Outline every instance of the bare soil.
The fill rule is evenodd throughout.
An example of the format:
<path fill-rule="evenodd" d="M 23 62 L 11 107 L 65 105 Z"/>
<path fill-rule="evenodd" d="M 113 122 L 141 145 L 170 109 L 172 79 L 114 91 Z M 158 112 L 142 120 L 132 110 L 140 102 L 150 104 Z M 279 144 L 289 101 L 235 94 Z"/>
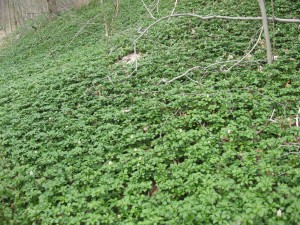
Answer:
<path fill-rule="evenodd" d="M 6 36 L 5 31 L 4 30 L 0 30 L 0 40 Z"/>

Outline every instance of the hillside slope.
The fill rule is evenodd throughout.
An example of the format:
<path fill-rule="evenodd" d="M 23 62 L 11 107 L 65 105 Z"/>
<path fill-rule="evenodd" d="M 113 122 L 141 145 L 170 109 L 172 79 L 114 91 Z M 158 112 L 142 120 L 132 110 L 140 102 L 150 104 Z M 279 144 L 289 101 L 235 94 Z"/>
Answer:
<path fill-rule="evenodd" d="M 33 21 L 39 28 L 30 30 L 30 24 L 19 30 L 20 38 L 15 44 L 0 51 L 0 193 L 0 223 L 5 224 L 231 224 L 298 224 L 300 220 L 300 163 L 299 158 L 300 132 L 298 119 L 300 115 L 300 78 L 299 74 L 300 48 L 300 29 L 298 24 L 275 24 L 270 26 L 275 54 L 279 58 L 271 66 L 265 64 L 265 44 L 263 40 L 258 41 L 255 49 L 245 61 L 227 70 L 246 54 L 255 44 L 261 29 L 260 21 L 247 22 L 218 20 L 202 21 L 196 18 L 184 17 L 168 19 L 156 24 L 138 41 L 137 50 L 140 55 L 137 71 L 133 73 L 135 65 L 122 62 L 123 57 L 133 53 L 133 42 L 144 28 L 154 22 L 141 1 L 122 0 L 118 14 L 114 5 L 108 2 L 101 5 L 95 2 L 77 11 L 70 11 L 49 22 L 42 20 Z M 177 13 L 193 13 L 204 15 L 260 16 L 257 1 L 235 0 L 225 1 L 181 0 L 175 9 Z M 293 18 L 300 14 L 300 2 L 281 0 L 276 2 L 276 17 Z M 170 14 L 174 7 L 174 1 L 161 1 L 157 8 L 150 0 L 145 2 L 155 17 L 159 18 Z M 196 65 L 200 67 L 179 78 L 174 79 Z"/>

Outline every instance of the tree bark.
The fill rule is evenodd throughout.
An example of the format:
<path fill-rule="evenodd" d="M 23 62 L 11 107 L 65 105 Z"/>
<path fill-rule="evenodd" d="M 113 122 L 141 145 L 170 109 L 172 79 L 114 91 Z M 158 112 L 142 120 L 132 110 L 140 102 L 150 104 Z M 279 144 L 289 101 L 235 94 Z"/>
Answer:
<path fill-rule="evenodd" d="M 14 17 L 13 13 L 14 15 L 13 2 L 10 0 L 8 0 L 7 4 L 8 6 L 8 16 L 10 31 L 11 33 L 15 28 L 15 24 Z"/>
<path fill-rule="evenodd" d="M 58 14 L 58 10 L 56 0 L 47 0 L 48 6 L 48 10 L 50 15 L 56 15 Z"/>
<path fill-rule="evenodd" d="M 273 57 L 271 43 L 269 33 L 268 22 L 267 13 L 266 15 L 265 1 L 263 0 L 258 0 L 262 16 L 262 19 L 264 31 L 265 40 L 267 49 L 267 56 L 268 64 L 272 64 L 273 60 Z"/>

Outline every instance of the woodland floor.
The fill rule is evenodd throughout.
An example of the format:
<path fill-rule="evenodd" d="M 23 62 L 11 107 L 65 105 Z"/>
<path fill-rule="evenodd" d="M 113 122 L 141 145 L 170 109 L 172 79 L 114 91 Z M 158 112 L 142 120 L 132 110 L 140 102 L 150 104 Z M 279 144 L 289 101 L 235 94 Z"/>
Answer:
<path fill-rule="evenodd" d="M 2 41 L 2 39 L 6 36 L 5 32 L 6 31 L 0 30 L 0 41 Z"/>
<path fill-rule="evenodd" d="M 300 218 L 300 75 L 300 28 L 298 24 L 276 23 L 270 27 L 274 56 L 278 59 L 271 65 L 266 64 L 266 43 L 260 34 L 262 21 L 203 21 L 193 17 L 176 17 L 158 22 L 141 37 L 141 32 L 159 19 L 174 13 L 194 13 L 198 15 L 259 16 L 260 10 L 257 1 L 240 0 L 220 1 L 192 0 L 180 0 L 174 11 L 174 1 L 127 0 L 121 1 L 120 10 L 114 5 L 115 1 L 94 1 L 88 6 L 61 14 L 50 21 L 45 18 L 30 22 L 11 35 L 0 52 L 0 224 L 124 224 L 128 225 L 177 224 L 268 224 L 272 225 L 299 224 Z M 297 18 L 300 14 L 300 1 L 281 0 L 275 1 L 274 14 L 281 18 Z M 134 50 L 133 42 L 137 40 L 138 65 L 129 62 Z M 271 1 L 266 1 L 268 14 L 272 15 Z"/>

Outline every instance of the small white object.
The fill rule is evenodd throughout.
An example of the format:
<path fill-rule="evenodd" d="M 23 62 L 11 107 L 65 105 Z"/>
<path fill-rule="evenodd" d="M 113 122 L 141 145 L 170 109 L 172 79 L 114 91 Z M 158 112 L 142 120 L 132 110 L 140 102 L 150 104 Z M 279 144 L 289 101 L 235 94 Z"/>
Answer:
<path fill-rule="evenodd" d="M 231 55 L 229 55 L 228 58 L 228 60 L 232 60 L 234 57 Z"/>
<path fill-rule="evenodd" d="M 139 57 L 140 59 L 140 54 L 137 54 L 133 53 L 131 54 L 130 54 L 122 58 L 122 61 L 127 64 L 131 64 L 135 62 L 135 60 L 136 62 Z"/>
<path fill-rule="evenodd" d="M 30 171 L 29 175 L 32 176 L 34 175 L 33 171 Z"/>
<path fill-rule="evenodd" d="M 131 111 L 131 110 L 127 108 L 122 111 L 126 113 Z"/>
<path fill-rule="evenodd" d="M 299 127 L 299 119 L 300 109 L 299 107 L 298 114 L 296 116 L 296 126 Z"/>
<path fill-rule="evenodd" d="M 111 165 L 114 163 L 111 161 L 109 161 L 108 164 Z"/>
<path fill-rule="evenodd" d="M 278 211 L 277 209 L 277 217 L 282 217 L 282 212 L 280 208 Z"/>

